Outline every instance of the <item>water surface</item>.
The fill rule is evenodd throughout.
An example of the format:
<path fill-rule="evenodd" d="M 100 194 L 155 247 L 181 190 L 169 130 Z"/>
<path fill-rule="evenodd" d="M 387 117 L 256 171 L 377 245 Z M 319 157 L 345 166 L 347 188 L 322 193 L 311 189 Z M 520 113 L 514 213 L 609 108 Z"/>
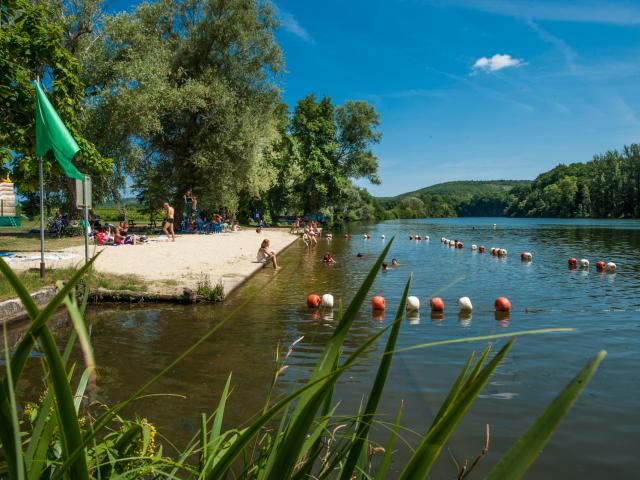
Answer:
<path fill-rule="evenodd" d="M 213 411 L 229 372 L 233 372 L 233 399 L 228 410 L 229 424 L 238 425 L 261 408 L 270 381 L 277 343 L 287 345 L 304 335 L 294 351 L 279 386 L 283 393 L 307 376 L 336 323 L 334 317 L 307 310 L 304 300 L 309 293 L 330 293 L 348 303 L 386 241 L 397 235 L 389 257 L 399 258 L 401 267 L 379 274 L 370 294 L 385 295 L 388 309 L 384 317 L 374 317 L 366 304 L 346 341 L 346 354 L 391 321 L 406 279 L 413 272 L 412 294 L 419 297 L 423 306 L 419 318 L 405 319 L 398 342 L 401 348 L 430 341 L 549 327 L 574 327 L 576 332 L 520 338 L 462 423 L 436 468 L 437 478 L 456 478 L 453 458 L 474 460 L 484 445 L 484 425 L 491 425 L 491 449 L 475 475 L 485 473 L 574 375 L 598 351 L 605 348 L 609 355 L 526 478 L 630 478 L 640 467 L 637 446 L 640 442 L 640 254 L 640 222 L 631 221 L 604 221 L 528 220 L 499 218 L 398 221 L 351 227 L 349 241 L 337 232 L 331 244 L 323 240 L 315 251 L 307 252 L 299 241 L 279 258 L 283 270 L 265 269 L 220 306 L 116 307 L 101 306 L 91 309 L 92 337 L 100 370 L 98 398 L 110 403 L 126 397 L 230 312 L 237 311 L 229 322 L 157 385 L 153 392 L 178 394 L 184 397 L 159 396 L 139 401 L 134 410 L 158 424 L 162 432 L 182 443 L 198 429 L 200 412 Z M 425 431 L 470 351 L 482 349 L 487 342 L 409 351 L 395 356 L 380 411 L 391 417 L 404 400 L 404 424 L 419 432 Z M 353 411 L 372 383 L 384 340 L 367 357 L 367 361 L 344 376 L 335 394 L 342 402 L 341 411 Z M 508 296 L 514 308 L 508 320 L 496 321 L 492 305 L 497 296 Z M 425 306 L 434 294 L 443 297 L 447 308 L 443 319 L 431 319 Z M 507 248 L 509 255 L 502 259 L 469 251 L 471 243 Z M 468 295 L 475 306 L 472 319 L 459 318 L 455 300 Z M 567 269 L 567 257 L 588 258 L 593 266 L 588 272 Z M 596 260 L 615 261 L 619 267 L 615 276 L 595 272 Z M 463 251 L 446 247 L 439 242 L 442 236 L 466 243 Z M 331 251 L 338 264 L 329 268 L 321 262 L 324 252 Z M 520 262 L 519 251 L 533 252 L 533 263 Z M 409 241 L 408 235 L 430 235 L 431 241 Z M 395 473 L 408 450 L 404 447 L 396 458 Z M 415 437 L 407 432 L 406 439 L 415 445 Z M 374 433 L 383 440 L 384 431 Z"/>

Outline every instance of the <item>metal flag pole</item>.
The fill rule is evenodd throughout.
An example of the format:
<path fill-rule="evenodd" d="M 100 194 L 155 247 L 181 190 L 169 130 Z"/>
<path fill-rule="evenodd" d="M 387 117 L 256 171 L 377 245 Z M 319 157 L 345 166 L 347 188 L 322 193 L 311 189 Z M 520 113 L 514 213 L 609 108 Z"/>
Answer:
<path fill-rule="evenodd" d="M 45 274 L 45 268 L 44 245 L 44 195 L 43 172 L 43 158 L 39 156 L 39 170 L 40 192 L 40 208 L 41 212 L 40 219 L 40 248 L 41 252 L 40 271 L 40 278 L 44 280 Z"/>
<path fill-rule="evenodd" d="M 84 238 L 85 254 L 85 265 L 88 261 L 89 257 L 88 234 L 89 229 L 88 214 L 88 208 L 87 185 L 87 175 L 84 175 L 82 183 L 83 195 L 84 224 L 83 233 Z"/>

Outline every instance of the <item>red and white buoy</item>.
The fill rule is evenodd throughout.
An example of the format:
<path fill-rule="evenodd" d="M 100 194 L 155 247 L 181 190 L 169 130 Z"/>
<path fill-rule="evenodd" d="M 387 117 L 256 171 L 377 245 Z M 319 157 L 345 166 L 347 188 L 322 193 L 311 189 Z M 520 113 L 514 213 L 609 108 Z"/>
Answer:
<path fill-rule="evenodd" d="M 310 308 L 316 308 L 320 306 L 321 302 L 321 298 L 319 295 L 315 294 L 309 294 L 307 298 L 307 306 Z"/>
<path fill-rule="evenodd" d="M 596 268 L 598 272 L 602 272 L 605 270 L 606 264 L 604 261 L 600 261 L 596 262 Z"/>
<path fill-rule="evenodd" d="M 569 269 L 573 269 L 577 268 L 577 259 L 573 257 L 572 257 L 568 259 L 568 267 Z"/>
<path fill-rule="evenodd" d="M 486 249 L 486 247 L 482 245 L 481 245 L 478 250 L 480 254 L 481 253 L 485 253 Z"/>

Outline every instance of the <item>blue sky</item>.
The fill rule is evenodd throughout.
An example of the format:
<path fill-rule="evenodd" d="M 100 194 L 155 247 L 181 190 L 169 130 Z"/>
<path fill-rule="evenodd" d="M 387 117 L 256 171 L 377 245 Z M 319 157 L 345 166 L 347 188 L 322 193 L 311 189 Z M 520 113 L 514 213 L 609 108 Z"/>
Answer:
<path fill-rule="evenodd" d="M 374 148 L 380 162 L 381 186 L 367 186 L 375 195 L 393 195 L 444 181 L 474 179 L 529 179 L 558 164 L 589 160 L 593 155 L 640 140 L 640 122 L 637 109 L 640 104 L 640 1 L 562 0 L 411 0 L 325 1 L 277 0 L 276 5 L 282 24 L 277 36 L 285 54 L 286 72 L 282 81 L 283 97 L 291 105 L 306 94 L 329 95 L 337 104 L 349 99 L 363 99 L 372 103 L 381 115 L 383 140 Z"/>

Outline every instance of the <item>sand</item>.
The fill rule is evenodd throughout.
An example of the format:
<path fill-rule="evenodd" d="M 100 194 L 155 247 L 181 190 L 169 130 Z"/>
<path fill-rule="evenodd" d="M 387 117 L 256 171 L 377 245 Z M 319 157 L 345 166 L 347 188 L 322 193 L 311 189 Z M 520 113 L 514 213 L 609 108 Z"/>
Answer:
<path fill-rule="evenodd" d="M 273 268 L 270 264 L 266 267 L 256 262 L 256 254 L 261 242 L 264 238 L 269 238 L 271 242 L 270 249 L 276 252 L 281 251 L 299 238 L 283 229 L 264 229 L 260 235 L 253 230 L 248 229 L 236 232 L 206 235 L 178 235 L 175 242 L 162 241 L 163 237 L 151 237 L 149 243 L 139 245 L 101 246 L 90 245 L 90 256 L 99 251 L 102 252 L 95 264 L 97 271 L 116 274 L 135 274 L 148 282 L 150 290 L 170 293 L 182 291 L 183 287 L 195 287 L 198 280 L 203 274 L 208 275 L 213 285 L 222 279 L 227 294 L 261 268 Z M 84 260 L 84 246 L 69 248 L 54 252 L 46 252 L 45 261 L 47 269 L 81 265 Z M 10 261 L 11 267 L 17 270 L 39 267 L 39 252 L 32 252 Z"/>

